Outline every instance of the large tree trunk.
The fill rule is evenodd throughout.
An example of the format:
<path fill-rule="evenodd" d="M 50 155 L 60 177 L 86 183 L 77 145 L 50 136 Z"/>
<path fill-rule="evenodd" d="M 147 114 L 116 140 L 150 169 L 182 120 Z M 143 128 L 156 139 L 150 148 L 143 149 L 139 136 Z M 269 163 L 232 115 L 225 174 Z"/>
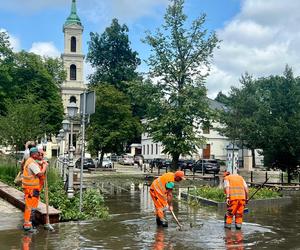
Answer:
<path fill-rule="evenodd" d="M 172 165 L 171 166 L 172 170 L 177 170 L 178 168 L 178 162 L 180 154 L 178 153 L 173 153 L 172 156 Z"/>
<path fill-rule="evenodd" d="M 289 166 L 288 165 L 287 170 L 288 184 L 290 184 L 292 179 L 291 172 L 291 167 Z"/>
<path fill-rule="evenodd" d="M 99 166 L 102 167 L 103 160 L 104 156 L 104 151 L 101 151 L 99 162 Z"/>
<path fill-rule="evenodd" d="M 255 158 L 255 149 L 251 149 L 252 157 L 252 169 L 254 169 L 256 165 Z"/>

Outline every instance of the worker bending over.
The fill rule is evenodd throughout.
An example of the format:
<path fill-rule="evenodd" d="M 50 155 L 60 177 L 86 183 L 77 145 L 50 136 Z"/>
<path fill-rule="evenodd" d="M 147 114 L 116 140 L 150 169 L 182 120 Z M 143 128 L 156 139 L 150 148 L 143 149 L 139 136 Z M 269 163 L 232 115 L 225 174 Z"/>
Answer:
<path fill-rule="evenodd" d="M 43 157 L 43 153 L 39 152 L 37 148 L 34 147 L 30 149 L 30 157 L 26 161 L 24 165 L 23 173 L 22 178 L 22 186 L 24 193 L 25 199 L 24 222 L 23 226 L 24 230 L 28 231 L 33 229 L 33 227 L 36 223 L 35 218 L 35 211 L 38 206 L 39 199 L 42 186 L 43 177 L 46 171 L 48 164 L 44 162 L 40 165 L 39 164 Z"/>
<path fill-rule="evenodd" d="M 227 211 L 225 215 L 225 228 L 231 229 L 231 225 L 233 218 L 234 215 L 235 217 L 235 226 L 237 230 L 241 229 L 243 220 L 243 214 L 245 206 L 248 200 L 248 187 L 243 177 L 237 174 L 230 174 L 229 172 L 225 172 L 224 175 L 224 191 L 226 195 Z"/>
<path fill-rule="evenodd" d="M 165 217 L 165 213 L 168 209 L 173 212 L 173 207 L 172 203 L 173 197 L 172 191 L 174 187 L 174 182 L 180 182 L 181 180 L 185 180 L 184 173 L 183 171 L 176 171 L 175 173 L 171 172 L 166 173 L 154 180 L 150 187 L 150 194 L 154 203 L 156 215 L 156 221 L 158 226 L 168 227 L 168 223 Z"/>

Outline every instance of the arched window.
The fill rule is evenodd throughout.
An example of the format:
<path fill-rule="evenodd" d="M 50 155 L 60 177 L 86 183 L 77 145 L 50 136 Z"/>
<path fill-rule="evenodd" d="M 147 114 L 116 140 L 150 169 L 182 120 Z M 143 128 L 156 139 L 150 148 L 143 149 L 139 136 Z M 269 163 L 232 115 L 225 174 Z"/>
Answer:
<path fill-rule="evenodd" d="M 70 67 L 70 80 L 76 80 L 76 65 L 72 64 Z"/>
<path fill-rule="evenodd" d="M 76 52 L 76 37 L 72 36 L 71 39 L 71 52 Z"/>
<path fill-rule="evenodd" d="M 76 101 L 77 101 L 75 96 L 71 96 L 69 100 L 70 103 L 73 103 L 71 102 L 76 103 Z"/>

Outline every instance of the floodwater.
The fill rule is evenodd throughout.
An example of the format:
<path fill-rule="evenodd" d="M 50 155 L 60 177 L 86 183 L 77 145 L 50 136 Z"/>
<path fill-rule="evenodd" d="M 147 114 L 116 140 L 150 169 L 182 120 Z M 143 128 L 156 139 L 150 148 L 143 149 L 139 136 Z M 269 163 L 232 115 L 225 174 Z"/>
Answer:
<path fill-rule="evenodd" d="M 223 229 L 223 213 L 207 207 L 193 208 L 182 202 L 176 203 L 174 209 L 180 222 L 184 225 L 183 230 L 179 230 L 169 214 L 169 228 L 158 228 L 155 223 L 155 219 L 153 215 L 153 206 L 148 192 L 149 187 L 143 183 L 135 184 L 129 182 L 119 183 L 112 182 L 102 183 L 95 186 L 105 193 L 106 202 L 110 210 L 111 218 L 106 221 L 91 221 L 54 224 L 55 232 L 49 232 L 41 228 L 34 234 L 26 234 L 21 230 L 16 228 L 7 230 L 0 229 L 0 249 L 108 249 L 118 250 L 123 249 L 152 249 L 156 250 L 169 249 L 258 249 L 300 249 L 300 196 L 294 196 L 292 204 L 274 208 L 254 210 L 245 216 L 245 222 L 241 231 Z"/>

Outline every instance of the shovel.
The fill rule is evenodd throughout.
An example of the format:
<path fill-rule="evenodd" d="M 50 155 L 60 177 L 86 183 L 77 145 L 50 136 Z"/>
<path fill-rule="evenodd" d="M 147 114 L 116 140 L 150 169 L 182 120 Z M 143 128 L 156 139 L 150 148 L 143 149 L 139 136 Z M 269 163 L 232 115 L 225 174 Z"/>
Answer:
<path fill-rule="evenodd" d="M 44 184 L 45 190 L 44 189 L 45 193 L 46 207 L 46 223 L 44 225 L 44 229 L 51 231 L 54 231 L 54 229 L 50 223 L 49 216 L 49 204 L 48 191 L 47 174 L 46 175 L 46 176 Z"/>
<path fill-rule="evenodd" d="M 270 178 L 271 177 L 267 178 L 268 179 L 257 188 L 257 189 L 251 196 L 248 200 L 248 202 L 252 199 L 257 192 L 265 185 Z M 246 206 L 244 209 L 244 214 L 250 213 L 249 212 L 249 210 Z"/>
<path fill-rule="evenodd" d="M 173 211 L 172 209 L 171 211 L 170 211 L 174 219 L 178 225 L 179 227 L 180 232 L 182 229 L 182 225 L 181 225 Z"/>

